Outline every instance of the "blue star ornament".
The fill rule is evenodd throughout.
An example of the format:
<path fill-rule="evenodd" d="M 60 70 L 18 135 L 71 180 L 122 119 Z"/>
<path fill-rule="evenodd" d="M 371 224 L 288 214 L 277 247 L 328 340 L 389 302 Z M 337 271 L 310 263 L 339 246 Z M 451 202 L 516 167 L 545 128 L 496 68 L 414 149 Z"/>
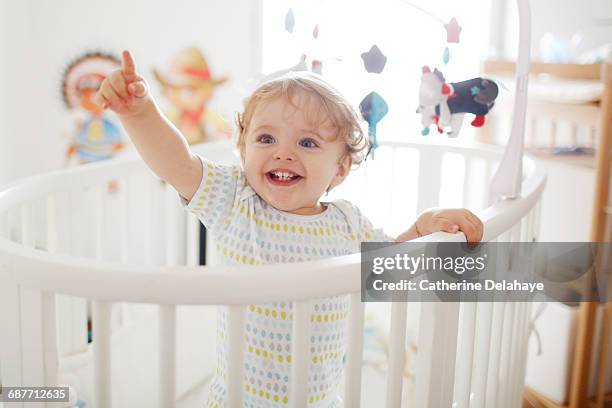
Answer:
<path fill-rule="evenodd" d="M 372 73 L 381 73 L 385 66 L 387 61 L 387 57 L 383 54 L 377 45 L 373 45 L 369 51 L 361 54 L 361 57 L 364 63 L 364 66 L 367 72 Z"/>

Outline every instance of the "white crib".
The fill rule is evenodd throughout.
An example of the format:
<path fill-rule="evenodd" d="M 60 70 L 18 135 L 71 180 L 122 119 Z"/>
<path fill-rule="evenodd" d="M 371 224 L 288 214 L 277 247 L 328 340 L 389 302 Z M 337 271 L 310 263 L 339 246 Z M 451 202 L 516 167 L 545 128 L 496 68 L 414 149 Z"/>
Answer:
<path fill-rule="evenodd" d="M 0 192 L 0 373 L 3 386 L 37 386 L 57 384 L 68 360 L 77 358 L 93 369 L 93 395 L 86 407 L 123 406 L 122 391 L 151 396 L 153 403 L 136 400 L 135 406 L 175 407 L 184 387 L 176 385 L 184 371 L 197 372 L 197 363 L 177 366 L 177 309 L 207 305 L 230 305 L 228 407 L 242 406 L 242 368 L 243 309 L 246 304 L 288 300 L 294 302 L 293 373 L 290 386 L 292 407 L 306 407 L 307 377 L 309 366 L 309 300 L 350 293 L 349 338 L 343 393 L 345 407 L 358 407 L 368 385 L 362 383 L 364 304 L 360 302 L 360 254 L 300 264 L 234 269 L 198 265 L 198 221 L 179 207 L 177 194 L 154 177 L 140 159 L 112 161 L 65 170 L 21 180 Z M 389 228 L 412 218 L 421 209 L 439 204 L 441 186 L 455 185 L 454 204 L 474 208 L 485 224 L 484 241 L 529 241 L 537 239 L 539 201 L 546 179 L 530 158 L 525 158 L 521 197 L 487 206 L 489 181 L 503 152 L 477 145 L 464 146 L 445 140 L 440 143 L 382 143 L 375 159 L 350 176 L 343 194 L 360 205 L 366 214 L 387 214 L 378 221 Z M 420 305 L 414 407 L 521 407 L 527 340 L 529 333 L 530 303 L 493 303 L 424 303 Z M 158 304 L 159 338 L 151 340 L 158 350 L 157 382 L 141 389 L 136 377 L 120 387 L 113 383 L 112 349 L 138 318 L 125 304 Z M 407 314 L 416 304 L 392 303 L 390 315 L 388 367 L 384 399 L 376 406 L 397 407 L 401 406 Z M 199 154 L 224 163 L 235 159 L 231 148 L 224 142 L 198 147 Z M 462 241 L 465 236 L 440 233 L 425 237 L 421 241 Z M 87 301 L 92 304 L 93 343 L 86 343 Z M 381 185 L 382 176 L 392 174 L 411 174 L 415 184 L 407 189 L 407 179 L 385 177 L 388 185 Z M 108 182 L 118 180 L 118 192 L 108 193 Z M 208 261 L 214 264 L 214 246 L 208 245 Z M 458 171 L 442 171 L 449 161 Z M 416 198 L 405 191 L 418 192 Z"/>

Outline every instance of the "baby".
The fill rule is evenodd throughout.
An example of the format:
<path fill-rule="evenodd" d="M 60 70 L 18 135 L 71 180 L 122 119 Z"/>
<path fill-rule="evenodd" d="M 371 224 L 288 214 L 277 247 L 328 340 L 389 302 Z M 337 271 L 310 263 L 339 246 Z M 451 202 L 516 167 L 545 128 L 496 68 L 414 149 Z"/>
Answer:
<path fill-rule="evenodd" d="M 375 227 L 355 206 L 347 201 L 321 202 L 322 195 L 343 182 L 352 167 L 362 161 L 369 145 L 358 116 L 347 100 L 318 75 L 307 73 L 290 73 L 262 84 L 245 102 L 244 112 L 238 116 L 238 147 L 243 167 L 218 165 L 191 152 L 184 138 L 159 110 L 150 94 L 146 81 L 137 73 L 131 54 L 124 50 L 122 68 L 105 79 L 95 99 L 97 103 L 116 112 L 141 156 L 153 171 L 177 190 L 189 210 L 196 214 L 215 238 L 220 259 L 228 265 L 257 265 L 305 261 L 359 252 L 361 241 L 405 241 L 438 231 L 454 232 L 463 231 L 468 242 L 478 242 L 483 236 L 482 222 L 466 209 L 433 209 L 423 212 L 411 227 L 394 239 Z M 289 301 L 269 304 L 248 305 L 245 313 L 244 402 L 246 407 L 288 407 L 291 365 L 292 305 Z M 347 296 L 315 300 L 311 314 L 312 328 L 308 390 L 309 407 L 341 407 L 338 390 L 342 375 L 348 301 Z M 218 364 L 206 407 L 225 407 L 227 372 L 227 346 L 224 342 L 227 325 L 227 310 L 221 307 L 218 322 Z"/>

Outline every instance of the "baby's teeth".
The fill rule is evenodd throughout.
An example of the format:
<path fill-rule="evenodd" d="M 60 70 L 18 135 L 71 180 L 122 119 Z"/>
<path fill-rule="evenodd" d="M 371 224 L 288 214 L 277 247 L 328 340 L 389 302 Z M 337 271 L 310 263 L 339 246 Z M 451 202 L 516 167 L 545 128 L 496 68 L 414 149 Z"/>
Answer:
<path fill-rule="evenodd" d="M 291 177 L 289 173 L 279 172 L 274 174 L 279 178 L 284 179 L 290 179 Z"/>

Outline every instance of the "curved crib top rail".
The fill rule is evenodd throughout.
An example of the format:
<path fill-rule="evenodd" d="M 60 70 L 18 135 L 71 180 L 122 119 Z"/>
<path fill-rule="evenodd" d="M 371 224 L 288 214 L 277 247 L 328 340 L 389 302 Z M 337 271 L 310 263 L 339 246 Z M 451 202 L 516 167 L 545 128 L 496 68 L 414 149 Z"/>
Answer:
<path fill-rule="evenodd" d="M 236 267 L 208 266 L 193 267 L 179 266 L 134 266 L 46 252 L 0 237 L 0 274 L 15 283 L 27 287 L 98 300 L 161 304 L 196 304 L 201 305 L 261 303 L 288 300 L 304 300 L 360 292 L 360 277 L 361 253 L 301 263 L 292 263 L 289 269 L 286 264 Z M 0 192 L 0 214 L 29 200 L 59 191 L 85 187 L 97 183 L 103 183 L 136 171 L 148 171 L 142 159 L 110 161 L 31 177 L 8 186 Z M 497 202 L 478 213 L 484 224 L 484 242 L 494 240 L 513 226 L 536 204 L 543 190 L 547 178 L 531 158 L 525 158 L 522 197 Z M 429 143 L 389 142 L 380 146 L 435 149 L 498 161 L 502 154 L 501 150 L 477 144 L 470 145 Z M 464 235 L 439 232 L 419 239 L 414 242 L 465 242 Z M 206 156 L 213 160 L 227 156 L 228 146 L 227 141 L 205 145 Z"/>

